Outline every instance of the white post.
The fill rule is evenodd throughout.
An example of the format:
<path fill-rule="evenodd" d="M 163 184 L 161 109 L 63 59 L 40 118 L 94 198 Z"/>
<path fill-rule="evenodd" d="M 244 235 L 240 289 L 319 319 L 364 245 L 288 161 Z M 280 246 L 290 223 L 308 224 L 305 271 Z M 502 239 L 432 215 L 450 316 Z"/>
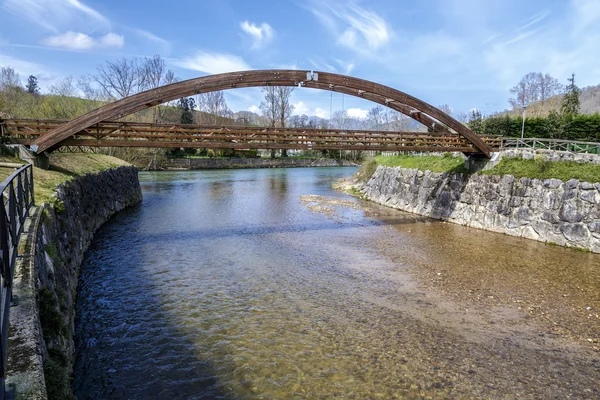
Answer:
<path fill-rule="evenodd" d="M 521 140 L 521 144 L 525 144 L 523 143 L 524 139 L 524 134 L 525 118 L 525 114 L 527 107 L 528 106 L 524 105 L 523 108 L 522 126 Z"/>

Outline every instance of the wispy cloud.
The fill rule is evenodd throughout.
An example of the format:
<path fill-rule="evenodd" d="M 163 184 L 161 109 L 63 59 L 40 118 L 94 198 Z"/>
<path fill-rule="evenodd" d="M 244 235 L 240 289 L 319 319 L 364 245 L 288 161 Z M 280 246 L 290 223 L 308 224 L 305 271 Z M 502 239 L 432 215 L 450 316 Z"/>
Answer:
<path fill-rule="evenodd" d="M 48 37 L 41 42 L 47 46 L 72 50 L 88 50 L 96 48 L 121 48 L 124 44 L 124 40 L 123 36 L 113 33 L 109 33 L 101 37 L 95 38 L 80 32 L 69 31 L 62 34 Z"/>
<path fill-rule="evenodd" d="M 74 25 L 81 27 L 86 25 L 88 29 L 101 28 L 110 30 L 110 23 L 107 18 L 97 11 L 83 3 L 77 0 L 5 0 L 2 4 L 2 8 L 16 15 L 27 18 L 32 22 L 44 28 L 53 32 L 58 33 L 65 28 L 72 29 Z"/>
<path fill-rule="evenodd" d="M 169 41 L 158 36 L 146 30 L 141 29 L 133 28 L 133 31 L 137 34 L 147 39 L 160 45 L 167 46 L 171 45 Z"/>
<path fill-rule="evenodd" d="M 20 74 L 22 79 L 26 78 L 29 75 L 33 74 L 38 75 L 42 72 L 47 72 L 48 68 L 39 64 L 23 60 L 6 55 L 0 54 L 0 66 L 9 66 L 13 68 L 16 72 Z"/>
<path fill-rule="evenodd" d="M 252 68 L 240 57 L 235 55 L 222 53 L 214 53 L 199 51 L 194 56 L 185 58 L 180 60 L 176 60 L 172 63 L 180 67 L 192 70 L 213 74 L 238 71 L 247 70 Z"/>
<path fill-rule="evenodd" d="M 574 30 L 574 34 L 579 34 L 591 26 L 600 24 L 600 2 L 596 0 L 572 0 L 571 2 L 574 13 L 574 20 L 577 21 L 577 25 Z"/>
<path fill-rule="evenodd" d="M 257 25 L 248 21 L 244 21 L 240 23 L 240 27 L 245 34 L 247 36 L 252 40 L 252 44 L 251 49 L 260 49 L 266 47 L 273 39 L 275 35 L 275 31 L 273 29 L 268 23 L 264 23 Z"/>
<path fill-rule="evenodd" d="M 336 2 L 329 0 L 318 1 L 313 0 L 309 9 L 325 27 L 337 37 L 337 43 L 356 52 L 364 54 L 378 50 L 388 44 L 392 36 L 392 31 L 384 19 L 376 13 L 359 6 L 355 1 L 351 0 L 347 2 Z"/>
<path fill-rule="evenodd" d="M 335 59 L 336 63 L 338 64 L 341 69 L 343 74 L 347 75 L 351 74 L 355 67 L 355 65 L 354 61 L 348 62 L 339 59 Z"/>

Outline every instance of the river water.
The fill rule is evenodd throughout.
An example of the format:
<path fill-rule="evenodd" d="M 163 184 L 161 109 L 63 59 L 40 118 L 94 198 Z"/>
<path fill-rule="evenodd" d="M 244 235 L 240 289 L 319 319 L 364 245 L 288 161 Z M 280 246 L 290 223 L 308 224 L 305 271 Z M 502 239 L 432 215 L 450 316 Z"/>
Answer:
<path fill-rule="evenodd" d="M 77 302 L 75 392 L 79 399 L 275 399 L 508 398 L 600 398 L 600 344 L 600 256 L 421 218 L 360 201 L 332 189 L 332 183 L 355 172 L 352 168 L 303 168 L 140 173 L 144 200 L 140 206 L 118 214 L 98 232 L 82 265 Z"/>

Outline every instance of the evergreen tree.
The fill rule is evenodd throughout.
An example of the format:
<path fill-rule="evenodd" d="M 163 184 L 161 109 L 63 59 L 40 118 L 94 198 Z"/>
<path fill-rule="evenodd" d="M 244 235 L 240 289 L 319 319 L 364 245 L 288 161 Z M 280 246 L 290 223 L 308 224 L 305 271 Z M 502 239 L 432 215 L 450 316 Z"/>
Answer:
<path fill-rule="evenodd" d="M 573 72 L 572 77 L 568 79 L 569 83 L 566 87 L 566 91 L 563 97 L 561 107 L 561 112 L 565 115 L 569 115 L 573 116 L 578 114 L 580 109 L 580 99 L 579 101 L 580 90 L 575 83 L 575 75 Z"/>
<path fill-rule="evenodd" d="M 33 94 L 39 94 L 39 90 L 38 81 L 36 77 L 32 75 L 30 75 L 28 79 L 28 81 L 26 87 L 27 92 Z"/>
<path fill-rule="evenodd" d="M 180 123 L 185 124 L 194 124 L 194 115 L 193 113 L 196 105 L 193 97 L 185 97 L 178 100 L 177 106 L 181 112 L 180 119 Z M 176 148 L 171 150 L 171 156 L 179 157 L 185 154 L 195 154 L 197 149 L 191 148 L 184 148 L 182 153 L 181 149 Z"/>
<path fill-rule="evenodd" d="M 484 128 L 483 116 L 480 110 L 476 109 L 475 109 L 471 111 L 469 116 L 469 120 L 467 124 L 470 129 L 474 132 L 478 134 L 483 134 Z"/>
<path fill-rule="evenodd" d="M 195 100 L 191 96 L 187 98 L 181 98 L 178 102 L 177 106 L 181 110 L 180 123 L 185 124 L 194 124 L 194 118 L 193 111 L 195 107 Z"/>

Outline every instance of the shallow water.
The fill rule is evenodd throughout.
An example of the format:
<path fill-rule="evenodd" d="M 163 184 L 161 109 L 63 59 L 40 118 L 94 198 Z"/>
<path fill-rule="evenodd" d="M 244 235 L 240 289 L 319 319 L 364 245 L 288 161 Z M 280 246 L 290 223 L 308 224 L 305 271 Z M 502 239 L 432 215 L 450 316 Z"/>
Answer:
<path fill-rule="evenodd" d="M 333 182 L 354 172 L 351 168 L 308 168 L 140 173 L 144 198 L 143 205 L 119 214 L 99 231 L 82 266 L 77 304 L 75 390 L 79 399 L 224 399 L 486 397 L 562 397 L 567 394 L 592 398 L 597 395 L 600 365 L 591 346 L 600 331 L 597 313 L 600 308 L 599 256 L 433 221 L 359 202 L 330 188 Z"/>

